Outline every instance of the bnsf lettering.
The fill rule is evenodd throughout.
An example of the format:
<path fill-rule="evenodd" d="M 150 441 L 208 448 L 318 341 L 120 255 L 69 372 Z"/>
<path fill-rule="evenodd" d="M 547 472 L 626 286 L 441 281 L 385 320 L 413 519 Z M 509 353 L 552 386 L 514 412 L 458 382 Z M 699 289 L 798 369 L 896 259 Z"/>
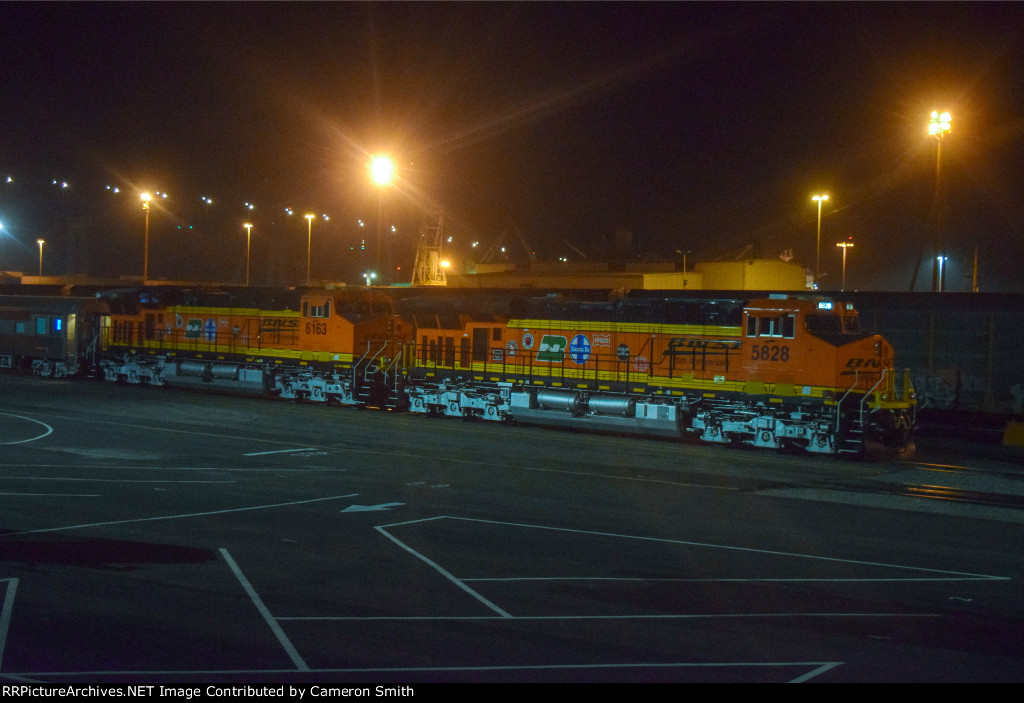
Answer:
<path fill-rule="evenodd" d="M 877 373 L 887 368 L 891 368 L 893 364 L 892 359 L 858 358 L 852 358 L 847 361 L 844 370 L 840 372 L 840 375 L 854 375 L 861 372 L 872 372 Z"/>
<path fill-rule="evenodd" d="M 868 359 L 852 358 L 847 361 L 846 368 L 849 369 L 869 369 L 880 370 L 883 366 L 881 361 L 877 359 Z"/>
<path fill-rule="evenodd" d="M 299 325 L 298 320 L 290 319 L 261 319 L 260 324 L 260 332 L 269 332 L 292 331 L 297 330 Z"/>

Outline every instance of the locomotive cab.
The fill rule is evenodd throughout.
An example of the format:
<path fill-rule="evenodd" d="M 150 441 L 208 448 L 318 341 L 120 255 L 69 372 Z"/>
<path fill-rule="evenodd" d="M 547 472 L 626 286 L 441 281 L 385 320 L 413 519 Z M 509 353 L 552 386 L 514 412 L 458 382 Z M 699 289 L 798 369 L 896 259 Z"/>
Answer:
<path fill-rule="evenodd" d="M 894 349 L 882 336 L 863 331 L 854 305 L 825 298 L 774 297 L 751 301 L 745 310 L 742 349 L 744 375 L 754 383 L 747 388 L 764 394 L 781 408 L 800 408 L 799 412 L 811 411 L 828 422 L 832 429 L 816 434 L 808 449 L 859 455 L 872 440 L 878 445 L 895 448 L 902 453 L 912 451 L 915 400 L 908 373 L 894 370 Z"/>
<path fill-rule="evenodd" d="M 745 377 L 770 383 L 787 384 L 799 379 L 802 386 L 833 387 L 845 368 L 850 354 L 864 354 L 863 344 L 847 349 L 848 345 L 858 343 L 866 338 L 872 340 L 866 347 L 879 351 L 876 359 L 864 360 L 862 372 L 872 370 L 877 374 L 885 367 L 881 348 L 888 345 L 878 335 L 867 335 L 861 332 L 858 315 L 851 304 L 839 303 L 826 299 L 807 299 L 786 297 L 752 301 L 747 307 L 744 318 L 743 353 Z M 892 348 L 888 346 L 887 364 L 892 367 Z"/>
<path fill-rule="evenodd" d="M 390 359 L 396 356 L 399 345 L 411 337 L 411 327 L 395 314 L 391 300 L 387 295 L 369 290 L 358 289 L 337 291 L 308 291 L 301 296 L 301 319 L 299 329 L 299 341 L 302 349 L 309 351 L 308 358 L 329 361 L 353 361 L 369 355 L 384 356 Z"/>

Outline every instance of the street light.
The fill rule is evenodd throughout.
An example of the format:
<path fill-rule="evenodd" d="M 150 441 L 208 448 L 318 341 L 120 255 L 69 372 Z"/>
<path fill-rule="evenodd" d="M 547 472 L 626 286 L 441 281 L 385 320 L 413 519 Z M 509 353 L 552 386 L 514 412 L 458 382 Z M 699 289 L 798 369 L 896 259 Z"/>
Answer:
<path fill-rule="evenodd" d="M 943 136 L 951 131 L 951 114 L 947 111 L 940 113 L 934 110 L 931 114 L 928 129 L 928 134 L 936 138 L 937 147 L 936 168 L 936 225 L 933 252 L 934 257 L 932 291 L 942 291 L 941 275 L 944 219 L 944 201 L 941 177 L 941 148 Z"/>
<path fill-rule="evenodd" d="M 853 247 L 852 237 L 849 237 L 847 241 L 837 243 L 836 246 L 842 248 L 842 283 L 841 290 L 845 290 L 846 259 L 847 249 Z"/>
<path fill-rule="evenodd" d="M 149 227 L 149 223 L 150 201 L 152 196 L 147 192 L 141 194 L 140 198 L 143 202 L 143 208 L 145 215 L 144 255 L 143 285 L 148 285 L 148 249 Z"/>
<path fill-rule="evenodd" d="M 814 286 L 817 288 L 820 272 L 820 249 L 821 229 L 822 203 L 830 198 L 827 194 L 821 194 L 812 196 L 812 201 L 816 201 L 818 206 L 817 227 L 816 263 L 815 267 Z"/>
<path fill-rule="evenodd" d="M 247 231 L 246 266 L 246 287 L 248 287 L 250 283 L 250 252 L 251 230 L 253 226 L 251 223 L 245 223 L 243 226 Z"/>
<path fill-rule="evenodd" d="M 370 169 L 371 177 L 378 187 L 378 213 L 377 230 L 376 267 L 378 271 L 383 270 L 381 266 L 383 241 L 382 234 L 383 204 L 383 188 L 392 181 L 394 174 L 394 168 L 390 159 L 382 154 L 371 159 Z"/>
<path fill-rule="evenodd" d="M 46 240 L 39 238 L 41 239 L 37 239 L 37 243 L 39 247 L 39 278 L 43 277 L 42 276 L 42 266 L 43 250 L 43 246 Z"/>
<path fill-rule="evenodd" d="M 936 262 L 938 274 L 937 281 L 937 291 L 942 293 L 943 289 L 943 276 L 944 262 L 949 257 L 943 256 L 936 256 Z"/>
<path fill-rule="evenodd" d="M 307 257 L 306 280 L 306 285 L 310 285 L 310 264 L 311 242 L 311 226 L 315 215 L 311 214 L 308 214 L 304 216 L 308 221 Z"/>

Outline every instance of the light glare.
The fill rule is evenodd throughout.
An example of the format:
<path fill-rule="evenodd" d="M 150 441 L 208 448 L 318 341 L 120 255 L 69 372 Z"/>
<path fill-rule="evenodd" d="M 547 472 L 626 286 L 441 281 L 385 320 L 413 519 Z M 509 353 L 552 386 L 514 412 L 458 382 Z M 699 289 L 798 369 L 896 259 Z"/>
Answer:
<path fill-rule="evenodd" d="M 947 111 L 940 113 L 937 111 L 932 111 L 928 129 L 929 135 L 941 138 L 942 135 L 951 131 L 951 114 Z"/>
<path fill-rule="evenodd" d="M 385 156 L 376 156 L 371 162 L 371 174 L 373 181 L 379 185 L 386 185 L 391 181 L 394 171 L 391 160 Z"/>

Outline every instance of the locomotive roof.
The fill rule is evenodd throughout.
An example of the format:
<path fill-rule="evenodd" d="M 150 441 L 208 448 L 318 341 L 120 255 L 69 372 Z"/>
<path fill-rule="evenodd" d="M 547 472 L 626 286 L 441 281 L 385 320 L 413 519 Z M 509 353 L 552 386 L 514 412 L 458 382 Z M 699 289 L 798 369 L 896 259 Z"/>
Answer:
<path fill-rule="evenodd" d="M 745 303 L 744 299 L 714 298 L 674 298 L 670 297 L 630 298 L 602 302 L 569 300 L 557 298 L 537 298 L 523 301 L 515 316 L 527 319 L 548 319 L 578 321 L 637 322 L 654 322 L 672 324 L 704 324 L 738 326 L 742 323 L 742 316 Z"/>
<path fill-rule="evenodd" d="M 103 305 L 94 298 L 88 297 L 78 297 L 35 295 L 0 295 L 0 310 L 28 310 L 35 313 L 52 314 L 63 314 L 85 312 L 94 312 L 102 309 Z"/>
<path fill-rule="evenodd" d="M 458 291 L 445 295 L 413 296 L 401 299 L 396 303 L 400 314 L 407 319 L 431 321 L 430 326 L 458 328 L 460 319 L 487 323 L 497 318 L 544 319 L 621 322 L 656 322 L 690 324 L 740 325 L 745 299 L 729 297 L 699 297 L 666 295 L 637 297 L 621 296 L 613 300 L 552 294 L 546 296 L 528 295 L 513 291 L 495 292 L 472 292 Z"/>
<path fill-rule="evenodd" d="M 128 312 L 143 308 L 159 308 L 173 306 L 243 308 L 270 310 L 299 310 L 302 290 L 294 288 L 187 288 L 175 286 L 148 286 L 144 288 L 116 289 L 97 294 L 99 298 L 108 302 L 113 312 Z"/>

